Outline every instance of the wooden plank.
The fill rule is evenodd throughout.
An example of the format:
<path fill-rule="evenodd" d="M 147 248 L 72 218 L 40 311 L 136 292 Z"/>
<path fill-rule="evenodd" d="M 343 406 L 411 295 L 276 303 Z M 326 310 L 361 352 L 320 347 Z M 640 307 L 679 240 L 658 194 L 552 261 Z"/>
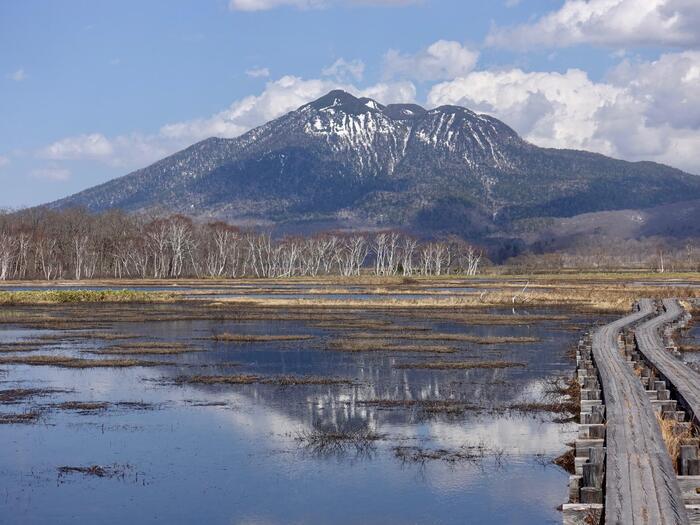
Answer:
<path fill-rule="evenodd" d="M 668 324 L 679 318 L 684 312 L 678 301 L 672 299 L 663 300 L 664 313 L 640 325 L 636 331 L 635 337 L 639 351 L 650 364 L 670 383 L 671 387 L 676 393 L 680 402 L 689 413 L 695 424 L 700 424 L 700 374 L 678 359 L 665 349 L 663 339 L 660 332 L 664 325 Z"/>
<path fill-rule="evenodd" d="M 593 334 L 592 345 L 593 354 L 599 374 L 606 408 L 606 443 L 605 524 L 631 525 L 636 524 L 688 524 L 688 518 L 674 470 L 661 435 L 654 411 L 641 381 L 633 372 L 619 350 L 617 339 L 622 329 L 653 314 L 654 308 L 651 300 L 641 300 L 638 311 L 600 328 Z"/>

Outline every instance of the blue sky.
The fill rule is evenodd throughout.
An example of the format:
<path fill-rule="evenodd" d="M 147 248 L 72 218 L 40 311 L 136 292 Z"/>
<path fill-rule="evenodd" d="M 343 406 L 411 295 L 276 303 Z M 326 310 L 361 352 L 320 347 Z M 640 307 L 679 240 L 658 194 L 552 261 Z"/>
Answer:
<path fill-rule="evenodd" d="M 382 102 L 414 101 L 427 106 L 455 103 L 498 116 L 532 142 L 545 146 L 587 149 L 631 160 L 651 159 L 700 174 L 700 2 L 677 0 L 513 0 L 474 1 L 426 0 L 262 0 L 40 1 L 0 2 L 0 207 L 17 207 L 50 201 L 136 169 L 209 135 L 233 136 L 292 109 L 336 86 L 375 97 Z"/>

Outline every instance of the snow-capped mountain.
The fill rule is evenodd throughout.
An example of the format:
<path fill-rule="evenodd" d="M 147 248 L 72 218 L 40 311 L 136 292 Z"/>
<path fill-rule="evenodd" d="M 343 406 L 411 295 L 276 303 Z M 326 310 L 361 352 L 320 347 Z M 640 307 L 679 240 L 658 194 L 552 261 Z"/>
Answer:
<path fill-rule="evenodd" d="M 516 219 L 539 217 L 566 217 L 588 212 L 647 207 L 700 198 L 700 178 L 653 162 L 630 163 L 587 152 L 539 148 L 525 141 L 500 120 L 452 105 L 428 110 L 414 104 L 382 104 L 341 91 L 333 91 L 319 99 L 233 139 L 209 138 L 141 170 L 50 204 L 54 207 L 83 206 L 95 212 L 117 207 L 128 211 L 161 210 L 205 217 L 216 217 L 239 223 L 282 224 L 289 229 L 321 227 L 401 227 L 427 233 L 441 231 L 477 237 L 505 229 Z"/>

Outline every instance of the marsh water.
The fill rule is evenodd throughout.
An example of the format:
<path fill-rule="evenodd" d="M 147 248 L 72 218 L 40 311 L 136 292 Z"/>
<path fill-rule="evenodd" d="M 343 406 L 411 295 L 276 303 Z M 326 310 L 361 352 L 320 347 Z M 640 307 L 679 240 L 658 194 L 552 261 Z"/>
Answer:
<path fill-rule="evenodd" d="M 6 308 L 0 328 L 0 356 L 43 355 L 104 359 L 88 352 L 124 343 L 178 343 L 195 352 L 141 356 L 150 366 L 72 368 L 0 363 L 0 390 L 40 388 L 34 396 L 0 405 L 2 414 L 36 414 L 36 421 L 0 425 L 0 523 L 216 523 L 253 524 L 560 523 L 557 506 L 566 501 L 568 474 L 551 462 L 574 437 L 574 425 L 560 422 L 560 414 L 517 408 L 545 401 L 552 378 L 571 375 L 574 366 L 567 352 L 598 316 L 551 310 L 490 310 L 500 321 L 472 320 L 459 312 L 366 311 L 334 312 L 332 322 L 267 311 L 260 315 L 208 315 L 204 301 L 153 312 L 154 306 L 71 308 L 67 306 Z M 391 351 L 339 351 L 333 346 L 353 338 L 365 321 L 371 326 L 392 326 L 381 336 L 392 340 L 426 332 L 468 334 L 480 337 L 534 337 L 538 342 L 481 343 L 445 340 L 451 354 Z M 273 381 L 248 384 L 196 384 L 181 378 L 231 374 L 266 378 L 295 377 L 329 378 L 329 384 L 280 384 Z M 372 442 L 325 447 L 309 443 L 308 436 L 335 433 L 371 432 Z M 424 369 L 420 362 L 440 360 L 518 363 L 506 368 Z M 227 342 L 210 339 L 221 333 L 309 336 L 304 340 Z M 430 413 L 411 401 L 462 401 L 461 410 Z M 94 465 L 106 467 L 101 476 L 69 469 Z M 106 403 L 98 408 L 67 408 L 72 401 Z M 30 342 L 24 351 L 11 343 Z M 507 316 L 521 320 L 507 325 Z M 413 344 L 436 344 L 420 340 Z"/>

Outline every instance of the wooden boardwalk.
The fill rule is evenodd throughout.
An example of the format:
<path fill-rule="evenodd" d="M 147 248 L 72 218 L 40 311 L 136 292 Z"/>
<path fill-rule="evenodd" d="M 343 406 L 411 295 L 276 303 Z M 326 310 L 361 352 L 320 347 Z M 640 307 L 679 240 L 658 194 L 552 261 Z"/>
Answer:
<path fill-rule="evenodd" d="M 678 401 L 691 417 L 694 424 L 698 424 L 700 416 L 700 374 L 688 366 L 665 349 L 663 340 L 660 331 L 664 325 L 671 323 L 683 314 L 683 310 L 678 302 L 673 299 L 665 299 L 663 303 L 665 311 L 660 315 L 640 325 L 635 332 L 635 338 L 638 349 L 643 356 L 669 384 L 669 388 L 675 393 Z"/>
<path fill-rule="evenodd" d="M 653 303 L 649 300 L 641 300 L 638 311 L 600 328 L 593 334 L 592 351 L 600 379 L 606 411 L 605 523 L 625 525 L 642 524 L 648 525 L 677 524 L 689 524 L 684 503 L 673 466 L 663 440 L 656 416 L 644 387 L 619 350 L 618 337 L 622 329 L 654 313 Z"/>

